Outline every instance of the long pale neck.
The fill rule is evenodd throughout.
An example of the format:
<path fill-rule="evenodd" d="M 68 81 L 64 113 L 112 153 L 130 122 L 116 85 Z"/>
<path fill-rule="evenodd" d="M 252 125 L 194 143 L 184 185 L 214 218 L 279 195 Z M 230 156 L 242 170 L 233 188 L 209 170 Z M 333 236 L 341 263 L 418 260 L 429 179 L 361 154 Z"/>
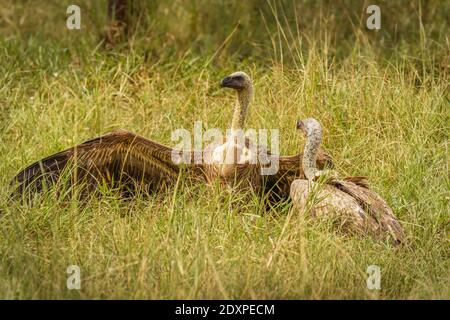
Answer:
<path fill-rule="evenodd" d="M 322 135 L 322 131 L 320 126 L 314 126 L 307 135 L 306 139 L 306 143 L 304 148 L 303 161 L 303 169 L 305 176 L 308 180 L 314 180 L 315 176 L 318 171 L 316 164 L 317 155 L 321 144 Z"/>
<path fill-rule="evenodd" d="M 237 94 L 237 101 L 234 112 L 232 120 L 231 129 L 234 130 L 239 129 L 243 129 L 248 108 L 253 95 L 253 89 L 251 85 L 250 86 L 241 90 Z"/>

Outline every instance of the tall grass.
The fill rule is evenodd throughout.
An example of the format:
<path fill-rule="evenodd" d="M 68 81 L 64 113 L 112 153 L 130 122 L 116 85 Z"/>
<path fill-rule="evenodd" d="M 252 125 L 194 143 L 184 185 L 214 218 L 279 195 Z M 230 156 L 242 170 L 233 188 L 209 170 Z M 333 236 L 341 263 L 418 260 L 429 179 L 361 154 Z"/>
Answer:
<path fill-rule="evenodd" d="M 65 5 L 49 1 L 37 7 L 29 1 L 12 1 L 0 10 L 0 173 L 0 298 L 243 298 L 254 299 L 303 298 L 307 299 L 352 298 L 373 299 L 450 298 L 448 218 L 449 207 L 448 150 L 449 121 L 447 21 L 449 5 L 442 2 L 382 2 L 383 26 L 378 34 L 364 29 L 364 2 L 320 2 L 244 2 L 200 1 L 163 3 L 146 11 L 154 19 L 143 19 L 143 27 L 125 47 L 105 52 L 97 43 L 105 20 L 102 2 L 79 1 L 88 12 L 81 31 L 65 30 Z M 281 135 L 281 154 L 298 153 L 304 142 L 294 128 L 297 118 L 315 117 L 324 125 L 324 148 L 332 154 L 341 175 L 368 175 L 373 188 L 387 200 L 404 227 L 409 241 L 399 248 L 367 239 L 344 237 L 327 226 L 313 223 L 284 203 L 270 210 L 256 199 L 224 190 L 182 183 L 164 194 L 121 201 L 111 193 L 82 205 L 76 202 L 55 200 L 54 194 L 43 195 L 34 206 L 6 202 L 10 180 L 24 165 L 119 127 L 172 146 L 171 131 L 183 127 L 192 131 L 195 121 L 202 121 L 205 128 L 227 129 L 231 118 L 234 95 L 217 87 L 222 76 L 239 69 L 249 72 L 255 81 L 255 96 L 247 125 L 252 128 L 279 128 Z M 378 265 L 381 269 L 381 291 L 366 289 L 367 266 Z M 67 290 L 68 265 L 81 266 L 81 290 Z"/>

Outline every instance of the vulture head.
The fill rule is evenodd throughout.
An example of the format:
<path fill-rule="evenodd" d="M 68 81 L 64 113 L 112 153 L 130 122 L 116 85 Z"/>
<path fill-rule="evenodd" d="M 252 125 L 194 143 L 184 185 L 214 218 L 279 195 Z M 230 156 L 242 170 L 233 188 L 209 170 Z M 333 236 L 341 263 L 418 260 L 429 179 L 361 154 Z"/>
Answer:
<path fill-rule="evenodd" d="M 236 72 L 235 72 L 221 80 L 220 85 L 223 88 L 231 88 L 239 91 L 247 89 L 250 89 L 252 85 L 252 82 L 250 78 L 245 72 L 240 71 Z"/>
<path fill-rule="evenodd" d="M 312 118 L 308 118 L 306 119 L 297 121 L 297 129 L 301 131 L 304 135 L 305 137 L 309 137 L 314 134 L 316 135 L 320 135 L 321 133 L 321 126 L 320 124 L 316 119 Z"/>

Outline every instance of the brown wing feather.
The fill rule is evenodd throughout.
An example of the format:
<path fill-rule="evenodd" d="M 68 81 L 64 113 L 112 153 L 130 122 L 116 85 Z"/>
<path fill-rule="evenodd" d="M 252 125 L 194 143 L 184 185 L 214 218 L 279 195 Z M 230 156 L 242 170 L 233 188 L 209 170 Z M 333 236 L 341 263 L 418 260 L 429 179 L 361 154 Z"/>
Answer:
<path fill-rule="evenodd" d="M 171 161 L 173 149 L 124 130 L 118 130 L 102 136 L 85 142 L 77 146 L 55 154 L 36 162 L 23 170 L 13 179 L 13 183 L 18 184 L 15 194 L 21 194 L 27 190 L 39 192 L 47 185 L 51 185 L 57 182 L 65 171 L 70 167 L 75 170 L 70 170 L 70 183 L 86 182 L 90 188 L 104 182 L 110 183 L 114 182 L 119 184 L 142 183 L 146 185 L 151 189 L 156 189 L 160 186 L 175 183 L 182 166 Z M 200 174 L 199 165 L 192 164 L 190 172 Z M 190 152 L 191 159 L 198 158 L 200 153 Z"/>
<path fill-rule="evenodd" d="M 359 186 L 364 188 L 369 189 L 369 184 L 366 176 L 351 176 L 349 177 L 345 177 L 344 180 L 345 181 L 351 182 Z"/>
<path fill-rule="evenodd" d="M 400 243 L 404 241 L 405 237 L 402 227 L 396 218 L 392 210 L 385 201 L 374 191 L 367 188 L 367 184 L 362 182 L 361 177 L 350 177 L 343 180 L 337 180 L 332 182 L 337 188 L 352 196 L 369 214 L 373 219 L 372 221 L 378 225 L 373 227 L 375 229 L 379 228 L 381 232 L 387 232 L 394 238 L 396 242 Z M 351 181 L 353 180 L 363 185 L 357 184 Z"/>

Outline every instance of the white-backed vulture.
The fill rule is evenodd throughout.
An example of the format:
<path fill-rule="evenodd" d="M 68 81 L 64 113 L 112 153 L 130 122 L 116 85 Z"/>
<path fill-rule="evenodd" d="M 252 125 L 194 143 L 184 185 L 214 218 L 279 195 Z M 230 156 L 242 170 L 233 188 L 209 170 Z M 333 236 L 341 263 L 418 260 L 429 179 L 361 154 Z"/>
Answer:
<path fill-rule="evenodd" d="M 321 171 L 317 169 L 316 160 L 322 137 L 322 129 L 320 124 L 317 120 L 310 118 L 297 122 L 297 128 L 303 132 L 307 140 L 305 145 L 302 165 L 306 179 L 296 179 L 291 186 L 290 194 L 295 207 L 301 211 L 309 211 L 312 217 L 320 219 L 331 219 L 339 224 L 342 230 L 346 232 L 372 236 L 378 239 L 392 239 L 396 244 L 404 241 L 405 236 L 402 228 L 389 206 L 377 193 L 369 189 L 365 181 L 358 177 L 351 177 L 341 180 L 328 173 L 332 171 Z M 324 183 L 319 183 L 323 179 Z"/>

